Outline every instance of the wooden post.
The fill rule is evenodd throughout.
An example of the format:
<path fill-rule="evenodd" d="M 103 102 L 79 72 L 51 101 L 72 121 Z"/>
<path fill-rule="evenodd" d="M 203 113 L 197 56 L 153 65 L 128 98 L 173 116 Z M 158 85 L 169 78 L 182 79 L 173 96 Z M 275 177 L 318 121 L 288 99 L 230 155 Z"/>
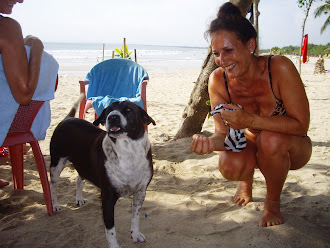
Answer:
<path fill-rule="evenodd" d="M 115 51 L 113 49 L 112 54 L 112 58 L 114 58 Z"/>
<path fill-rule="evenodd" d="M 104 61 L 104 56 L 105 44 L 103 42 L 102 49 L 102 61 Z"/>
<path fill-rule="evenodd" d="M 137 63 L 137 56 L 136 49 L 134 49 L 135 62 Z"/>
<path fill-rule="evenodd" d="M 123 58 L 126 58 L 126 38 L 124 38 L 123 43 Z"/>
<path fill-rule="evenodd" d="M 258 8 L 259 0 L 254 0 L 253 6 L 254 22 L 254 27 L 257 33 L 256 46 L 255 54 L 258 56 L 259 54 L 259 30 L 258 19 L 260 12 L 259 14 Z"/>
<path fill-rule="evenodd" d="M 305 34 L 304 32 L 305 28 L 306 21 L 312 4 L 314 0 L 308 0 L 305 7 L 306 9 L 304 10 L 305 14 L 305 17 L 303 21 L 302 30 L 302 34 L 300 50 L 299 57 L 299 64 L 298 71 L 300 75 L 301 73 L 301 58 L 302 54 L 301 49 L 302 48 Z"/>

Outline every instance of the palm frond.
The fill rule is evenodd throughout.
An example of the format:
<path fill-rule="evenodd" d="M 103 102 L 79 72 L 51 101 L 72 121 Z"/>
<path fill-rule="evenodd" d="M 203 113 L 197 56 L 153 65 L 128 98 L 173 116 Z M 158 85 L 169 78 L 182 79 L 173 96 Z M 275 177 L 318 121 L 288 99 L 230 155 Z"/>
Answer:
<path fill-rule="evenodd" d="M 330 22 L 330 15 L 326 20 L 322 27 L 321 28 L 321 35 L 323 33 L 325 29 L 329 26 Z"/>
<path fill-rule="evenodd" d="M 317 8 L 316 9 L 314 12 L 314 14 L 315 18 L 321 16 L 322 14 L 326 14 L 330 12 L 330 1 L 326 1 L 326 4 L 322 5 Z"/>

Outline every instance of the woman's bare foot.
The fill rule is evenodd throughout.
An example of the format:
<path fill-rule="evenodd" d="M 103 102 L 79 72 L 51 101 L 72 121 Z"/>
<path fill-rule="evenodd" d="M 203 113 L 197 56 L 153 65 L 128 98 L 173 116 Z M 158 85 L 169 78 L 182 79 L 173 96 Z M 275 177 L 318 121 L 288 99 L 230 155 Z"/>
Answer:
<path fill-rule="evenodd" d="M 1 180 L 0 178 L 0 188 L 2 188 L 10 184 L 8 183 L 10 182 L 3 180 Z"/>
<path fill-rule="evenodd" d="M 252 201 L 252 189 L 253 177 L 251 180 L 245 181 L 240 181 L 238 185 L 237 190 L 234 196 L 233 197 L 233 202 L 238 205 L 244 206 L 248 204 L 248 203 Z"/>
<path fill-rule="evenodd" d="M 282 215 L 280 211 L 280 201 L 274 201 L 268 200 L 267 197 L 264 203 L 264 211 L 259 223 L 259 227 L 266 227 L 283 224 L 283 219 Z"/>

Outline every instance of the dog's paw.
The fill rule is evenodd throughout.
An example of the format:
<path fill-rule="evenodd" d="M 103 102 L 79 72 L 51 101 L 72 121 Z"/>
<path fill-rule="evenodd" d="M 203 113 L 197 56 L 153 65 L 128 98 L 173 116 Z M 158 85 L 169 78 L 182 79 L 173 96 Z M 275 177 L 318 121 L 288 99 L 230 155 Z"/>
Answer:
<path fill-rule="evenodd" d="M 81 198 L 82 199 L 76 199 L 76 205 L 79 207 L 83 206 L 87 201 L 85 199 Z"/>
<path fill-rule="evenodd" d="M 137 231 L 132 231 L 131 238 L 132 236 L 133 242 L 145 242 L 146 240 L 146 238 L 141 232 Z"/>
<path fill-rule="evenodd" d="M 61 209 L 59 205 L 57 204 L 53 204 L 53 211 L 56 212 L 60 211 Z"/>

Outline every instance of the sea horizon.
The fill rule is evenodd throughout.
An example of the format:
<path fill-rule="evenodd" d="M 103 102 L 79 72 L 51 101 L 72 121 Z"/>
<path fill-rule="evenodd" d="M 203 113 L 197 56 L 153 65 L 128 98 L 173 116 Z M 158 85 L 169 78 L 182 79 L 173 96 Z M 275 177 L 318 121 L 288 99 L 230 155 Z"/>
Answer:
<path fill-rule="evenodd" d="M 196 68 L 200 68 L 207 54 L 208 47 L 171 46 L 132 44 L 127 43 L 128 51 L 132 52 L 131 57 L 133 61 L 135 56 L 134 51 L 135 48 L 137 55 L 137 62 L 141 65 L 148 71 L 164 71 L 185 69 Z M 59 74 L 86 73 L 96 64 L 104 60 L 112 58 L 112 52 L 115 48 L 122 49 L 123 44 L 118 43 L 85 43 L 81 42 L 77 43 L 65 42 L 44 42 L 45 51 L 52 55 L 58 62 L 60 66 Z M 104 55 L 103 52 L 103 44 L 104 44 Z"/>
<path fill-rule="evenodd" d="M 119 43 L 99 42 L 57 42 L 47 41 L 43 43 L 45 47 L 46 48 L 53 47 L 58 45 L 63 46 L 63 45 L 68 46 L 72 45 L 73 46 L 77 45 L 89 47 L 87 46 L 101 46 L 101 48 L 104 43 L 106 47 L 117 48 L 121 48 L 123 45 L 123 43 Z M 178 48 L 182 48 L 201 49 L 208 49 L 208 46 L 199 46 L 179 45 L 167 45 L 147 44 L 143 44 L 129 43 L 125 42 L 128 47 L 134 46 L 135 47 L 161 47 L 174 48 L 174 47 Z"/>

